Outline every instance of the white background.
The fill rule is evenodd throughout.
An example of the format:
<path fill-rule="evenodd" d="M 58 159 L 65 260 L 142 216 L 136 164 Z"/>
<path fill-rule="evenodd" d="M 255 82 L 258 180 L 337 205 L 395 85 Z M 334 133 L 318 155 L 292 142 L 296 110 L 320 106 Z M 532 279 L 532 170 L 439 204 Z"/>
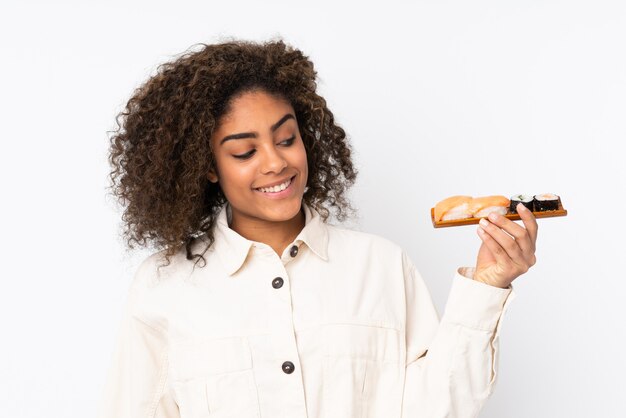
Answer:
<path fill-rule="evenodd" d="M 360 175 L 351 195 L 361 217 L 348 226 L 382 235 L 404 246 L 427 282 L 441 313 L 455 268 L 473 264 L 480 243 L 475 226 L 433 229 L 429 209 L 439 200 L 454 194 L 481 195 L 553 192 L 560 195 L 569 216 L 539 220 L 538 264 L 513 283 L 518 295 L 503 321 L 498 385 L 480 417 L 624 417 L 626 408 L 617 398 L 626 392 L 624 280 L 624 206 L 626 115 L 626 7 L 622 1 L 463 1 L 379 2 L 371 6 L 352 2 L 152 2 L 22 2 L 3 7 L 0 17 L 0 94 L 3 263 L 1 273 L 0 415 L 4 417 L 92 417 L 102 389 L 127 288 L 137 265 L 151 250 L 125 252 L 121 238 L 120 210 L 106 194 L 108 131 L 115 128 L 114 119 L 136 87 L 154 73 L 156 66 L 199 42 L 210 43 L 228 37 L 261 40 L 279 37 L 304 51 L 315 63 L 319 76 L 319 90 L 352 142 Z"/>

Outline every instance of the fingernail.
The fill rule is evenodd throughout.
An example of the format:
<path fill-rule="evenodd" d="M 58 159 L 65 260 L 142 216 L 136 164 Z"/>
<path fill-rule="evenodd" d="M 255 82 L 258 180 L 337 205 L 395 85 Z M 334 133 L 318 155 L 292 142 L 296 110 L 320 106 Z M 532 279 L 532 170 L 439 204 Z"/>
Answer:
<path fill-rule="evenodd" d="M 488 216 L 490 220 L 495 221 L 497 220 L 498 216 L 495 212 L 493 212 L 488 215 Z"/>
<path fill-rule="evenodd" d="M 479 222 L 480 225 L 484 227 L 486 227 L 490 224 L 489 223 L 486 219 L 482 218 L 481 218 Z"/>
<path fill-rule="evenodd" d="M 516 206 L 516 210 L 519 212 L 522 211 L 526 211 L 529 209 L 526 206 L 521 203 L 518 203 L 517 208 Z"/>

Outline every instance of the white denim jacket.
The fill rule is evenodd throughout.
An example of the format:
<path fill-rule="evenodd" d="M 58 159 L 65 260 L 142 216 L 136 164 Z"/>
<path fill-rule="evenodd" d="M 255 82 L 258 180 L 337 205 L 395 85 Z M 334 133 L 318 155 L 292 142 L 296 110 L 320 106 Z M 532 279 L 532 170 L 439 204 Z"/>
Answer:
<path fill-rule="evenodd" d="M 398 245 L 378 235 L 346 229 L 323 222 L 318 212 L 303 202 L 306 225 L 280 258 L 270 246 L 244 238 L 228 226 L 231 212 L 228 202 L 221 210 L 215 228 L 215 242 L 205 254 L 206 266 L 193 268 L 182 249 L 169 266 L 156 270 L 164 251 L 152 254 L 143 261 L 135 273 L 100 409 L 100 418 L 367 418 L 476 417 L 492 391 L 496 378 L 499 322 L 514 294 L 512 288 L 502 289 L 471 280 L 472 268 L 462 267 L 456 270 L 444 314 L 440 320 L 425 283 L 409 257 Z M 202 252 L 207 243 L 202 240 L 193 251 Z"/>

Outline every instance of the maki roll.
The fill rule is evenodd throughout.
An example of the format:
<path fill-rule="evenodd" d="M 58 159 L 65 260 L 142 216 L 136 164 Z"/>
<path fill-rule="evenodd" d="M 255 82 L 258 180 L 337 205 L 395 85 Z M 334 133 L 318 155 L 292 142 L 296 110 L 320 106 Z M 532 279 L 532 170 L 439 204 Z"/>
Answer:
<path fill-rule="evenodd" d="M 558 210 L 559 204 L 559 196 L 549 193 L 534 195 L 534 203 L 535 211 L 547 211 Z"/>
<path fill-rule="evenodd" d="M 520 194 L 518 195 L 511 196 L 510 200 L 510 204 L 509 211 L 514 214 L 517 213 L 516 207 L 520 202 L 527 208 L 531 211 L 534 211 L 533 196 L 529 195 L 524 195 Z"/>

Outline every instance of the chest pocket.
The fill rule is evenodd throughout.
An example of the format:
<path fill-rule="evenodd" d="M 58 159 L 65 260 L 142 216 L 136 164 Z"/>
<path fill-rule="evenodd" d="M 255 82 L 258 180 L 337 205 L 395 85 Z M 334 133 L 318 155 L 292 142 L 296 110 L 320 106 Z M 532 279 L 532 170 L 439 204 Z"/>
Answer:
<path fill-rule="evenodd" d="M 323 359 L 324 392 L 322 414 L 324 418 L 339 417 L 363 418 L 370 417 L 399 417 L 401 404 L 405 368 L 404 363 L 405 356 L 402 332 L 392 327 L 380 326 L 380 323 L 342 323 L 326 325 L 324 329 L 325 352 Z"/>
<path fill-rule="evenodd" d="M 257 389 L 252 366 L 251 350 L 246 339 L 238 336 L 211 340 L 193 341 L 172 344 L 170 354 L 170 364 L 174 389 L 179 405 L 181 418 L 224 418 L 228 417 L 255 418 L 260 417 Z"/>

